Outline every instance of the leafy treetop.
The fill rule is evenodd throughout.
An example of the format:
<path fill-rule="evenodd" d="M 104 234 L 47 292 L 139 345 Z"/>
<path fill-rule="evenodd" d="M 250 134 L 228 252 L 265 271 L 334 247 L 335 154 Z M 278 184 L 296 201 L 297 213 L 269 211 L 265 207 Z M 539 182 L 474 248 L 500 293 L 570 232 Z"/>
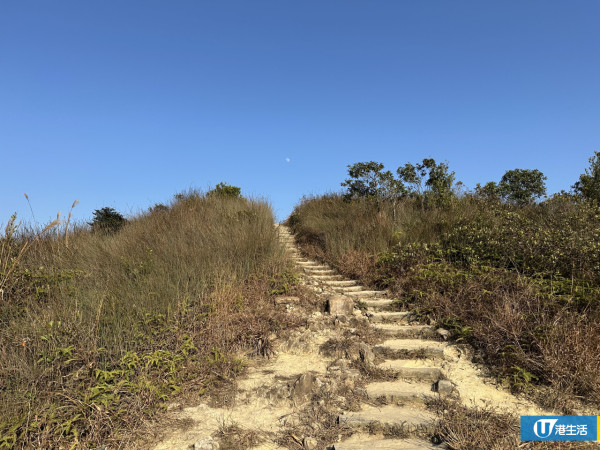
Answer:
<path fill-rule="evenodd" d="M 372 197 L 389 200 L 396 200 L 407 196 L 420 200 L 424 206 L 425 203 L 445 204 L 453 195 L 454 172 L 450 172 L 447 163 L 437 163 L 431 158 L 426 158 L 420 163 L 414 164 L 408 163 L 398 168 L 396 172 L 398 176 L 397 179 L 392 172 L 388 170 L 384 171 L 384 165 L 373 161 L 356 163 L 347 167 L 349 178 L 340 185 L 347 187 L 346 198 Z"/>
<path fill-rule="evenodd" d="M 581 174 L 579 179 L 573 186 L 573 190 L 584 199 L 596 201 L 596 202 L 600 201 L 600 151 L 595 151 L 593 156 L 589 158 L 590 168 L 585 169 L 585 173 Z"/>
<path fill-rule="evenodd" d="M 499 192 L 503 199 L 508 202 L 523 205 L 533 203 L 536 199 L 546 195 L 546 190 L 545 181 L 547 178 L 542 172 L 536 169 L 514 169 L 505 172 L 498 186 Z"/>
<path fill-rule="evenodd" d="M 367 197 L 384 198 L 390 199 L 401 196 L 405 192 L 405 188 L 401 181 L 395 179 L 391 171 L 383 171 L 385 165 L 373 161 L 356 163 L 348 166 L 348 174 L 351 177 L 340 184 L 347 187 L 347 198 Z"/>

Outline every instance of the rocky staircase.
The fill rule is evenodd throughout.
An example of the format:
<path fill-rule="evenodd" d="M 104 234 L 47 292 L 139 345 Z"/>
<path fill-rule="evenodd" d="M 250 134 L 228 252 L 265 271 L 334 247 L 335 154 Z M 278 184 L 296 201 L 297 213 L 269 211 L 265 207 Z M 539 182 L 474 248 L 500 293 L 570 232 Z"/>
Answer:
<path fill-rule="evenodd" d="M 397 379 L 393 381 L 370 382 L 365 389 L 369 403 L 363 403 L 360 411 L 341 414 L 338 418 L 339 425 L 355 429 L 355 434 L 346 442 L 332 444 L 328 449 L 343 450 L 392 449 L 438 449 L 446 446 L 431 444 L 437 417 L 425 408 L 425 401 L 429 398 L 450 394 L 455 386 L 444 377 L 444 373 L 437 363 L 444 358 L 445 343 L 437 339 L 438 335 L 433 327 L 411 323 L 412 313 L 394 310 L 394 299 L 389 298 L 387 291 L 371 290 L 359 285 L 356 281 L 347 279 L 325 264 L 304 258 L 298 251 L 293 237 L 287 227 L 280 225 L 278 228 L 280 239 L 298 266 L 303 270 L 307 286 L 317 292 L 331 298 L 342 296 L 354 303 L 354 315 L 358 315 L 359 307 L 373 329 L 388 339 L 372 348 L 372 362 L 379 361 L 376 366 L 391 371 L 396 375 Z M 403 437 L 382 439 L 381 435 Z"/>

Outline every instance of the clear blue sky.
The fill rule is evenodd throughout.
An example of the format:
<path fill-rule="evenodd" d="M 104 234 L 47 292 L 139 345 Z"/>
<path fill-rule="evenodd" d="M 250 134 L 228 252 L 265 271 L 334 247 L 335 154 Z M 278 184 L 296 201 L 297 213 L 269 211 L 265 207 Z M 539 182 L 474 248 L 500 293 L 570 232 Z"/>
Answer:
<path fill-rule="evenodd" d="M 280 218 L 285 218 L 301 196 L 340 190 L 348 164 L 374 159 L 392 168 L 427 157 L 445 160 L 467 186 L 500 178 L 508 168 L 538 168 L 548 176 L 549 193 L 569 188 L 588 164 L 587 160 L 600 145 L 600 0 L 515 0 L 493 1 L 430 0 L 190 1 L 33 1 L 0 1 L 0 224 L 15 210 L 27 221 L 31 217 L 23 192 L 28 194 L 39 221 L 50 219 L 58 210 L 66 212 L 75 198 L 81 201 L 74 214 L 78 220 L 89 219 L 93 210 L 108 205 L 128 214 L 170 199 L 173 194 L 189 187 L 207 188 L 221 181 L 241 186 L 244 194 L 268 198 Z"/>

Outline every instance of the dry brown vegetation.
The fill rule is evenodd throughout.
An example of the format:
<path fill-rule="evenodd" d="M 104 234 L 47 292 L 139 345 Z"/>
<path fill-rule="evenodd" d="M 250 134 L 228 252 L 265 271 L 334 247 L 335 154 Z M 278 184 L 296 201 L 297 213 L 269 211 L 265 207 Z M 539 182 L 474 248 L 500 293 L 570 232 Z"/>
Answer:
<path fill-rule="evenodd" d="M 424 320 L 432 320 L 451 331 L 453 340 L 473 345 L 478 362 L 486 362 L 492 373 L 512 389 L 530 396 L 543 406 L 574 414 L 596 410 L 600 404 L 600 330 L 597 325 L 600 321 L 600 208 L 594 204 L 568 196 L 557 196 L 539 204 L 511 205 L 471 195 L 455 198 L 443 207 L 418 208 L 411 198 L 394 203 L 372 198 L 347 200 L 338 194 L 302 200 L 288 220 L 306 253 L 328 263 L 349 277 L 360 279 L 361 283 L 381 288 L 388 288 L 399 298 L 398 307 L 413 310 Z"/>
<path fill-rule="evenodd" d="M 465 450 L 478 449 L 501 450 L 518 448 L 523 449 L 534 449 L 539 450 L 548 449 L 557 450 L 597 448 L 597 444 L 593 442 L 558 441 L 552 442 L 521 442 L 519 436 L 520 432 L 519 417 L 489 408 L 466 407 L 454 401 L 440 399 L 429 405 L 433 409 L 438 412 L 440 418 L 435 435 L 453 450 Z"/>
<path fill-rule="evenodd" d="M 165 408 L 172 399 L 184 392 L 188 396 L 199 396 L 244 371 L 244 361 L 235 355 L 263 352 L 270 333 L 290 325 L 290 317 L 272 305 L 271 294 L 289 289 L 294 277 L 285 274 L 291 268 L 279 245 L 269 206 L 262 202 L 190 192 L 178 195 L 171 205 L 154 208 L 128 221 L 117 233 L 92 232 L 81 225 L 68 234 L 53 229 L 38 233 L 21 229 L 12 221 L 0 241 L 0 284 L 0 446 L 21 448 L 125 446 L 136 438 L 134 431 Z"/>

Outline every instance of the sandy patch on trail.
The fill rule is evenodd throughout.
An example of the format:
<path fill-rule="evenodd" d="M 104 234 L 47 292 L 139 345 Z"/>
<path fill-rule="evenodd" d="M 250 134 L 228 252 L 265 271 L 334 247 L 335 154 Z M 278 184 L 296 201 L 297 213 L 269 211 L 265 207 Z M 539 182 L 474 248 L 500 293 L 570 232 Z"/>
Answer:
<path fill-rule="evenodd" d="M 518 415 L 552 415 L 553 412 L 544 410 L 530 401 L 513 395 L 505 388 L 499 385 L 494 379 L 483 376 L 482 369 L 470 361 L 471 357 L 468 351 L 465 352 L 463 347 L 450 345 L 444 351 L 445 361 L 440 361 L 439 366 L 447 378 L 455 384 L 458 390 L 462 404 L 469 407 L 488 407 L 501 412 L 512 413 Z"/>
<path fill-rule="evenodd" d="M 237 381 L 237 391 L 232 406 L 220 407 L 211 407 L 205 403 L 173 412 L 171 418 L 187 423 L 185 431 L 180 429 L 167 432 L 159 443 L 153 448 L 157 450 L 178 449 L 188 449 L 198 440 L 213 435 L 224 427 L 235 425 L 243 429 L 257 432 L 264 442 L 253 448 L 268 450 L 282 448 L 275 441 L 276 435 L 281 429 L 300 409 L 288 397 L 289 387 L 302 374 L 311 372 L 318 376 L 326 376 L 328 366 L 332 360 L 318 353 L 318 347 L 328 338 L 320 333 L 312 333 L 307 330 L 301 334 L 303 344 L 311 350 L 307 352 L 300 352 L 293 349 L 280 353 L 269 361 L 255 359 L 248 362 L 251 364 L 246 374 Z"/>

